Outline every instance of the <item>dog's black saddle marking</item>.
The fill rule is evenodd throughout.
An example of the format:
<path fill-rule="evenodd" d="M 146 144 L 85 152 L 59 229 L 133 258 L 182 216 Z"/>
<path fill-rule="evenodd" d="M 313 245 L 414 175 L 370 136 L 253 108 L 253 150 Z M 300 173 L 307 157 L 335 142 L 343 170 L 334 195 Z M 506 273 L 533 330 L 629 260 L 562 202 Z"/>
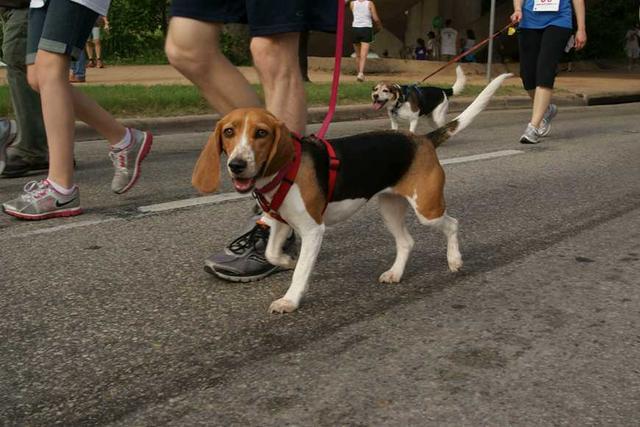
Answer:
<path fill-rule="evenodd" d="M 453 92 L 452 88 L 446 89 L 428 86 L 419 86 L 415 84 L 411 85 L 400 85 L 401 94 L 391 114 L 397 114 L 400 107 L 403 103 L 409 101 L 414 98 L 419 108 L 419 115 L 428 115 L 444 100 L 445 96 L 449 97 L 453 96 Z"/>

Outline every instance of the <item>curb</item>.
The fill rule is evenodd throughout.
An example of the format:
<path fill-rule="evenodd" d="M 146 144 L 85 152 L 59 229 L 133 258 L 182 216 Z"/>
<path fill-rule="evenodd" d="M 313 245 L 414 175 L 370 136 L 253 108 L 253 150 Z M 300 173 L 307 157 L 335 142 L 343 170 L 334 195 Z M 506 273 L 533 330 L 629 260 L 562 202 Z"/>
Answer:
<path fill-rule="evenodd" d="M 155 135 L 164 135 L 205 132 L 211 131 L 221 115 L 215 114 L 171 117 L 123 119 L 121 123 L 126 126 L 140 129 L 149 130 Z M 634 102 L 640 102 L 640 93 L 625 94 L 604 94 L 592 96 L 584 95 L 567 95 L 554 97 L 554 103 L 563 106 L 584 106 L 607 105 Z M 337 122 L 378 119 L 387 117 L 386 111 L 374 111 L 368 103 L 355 105 L 337 106 L 333 121 Z M 524 96 L 505 96 L 503 97 L 494 97 L 490 102 L 487 109 L 492 110 L 530 108 L 531 102 L 529 98 Z M 82 141 L 100 139 L 100 135 L 85 123 L 76 122 L 76 141 Z M 327 113 L 327 107 L 310 107 L 308 113 L 308 123 L 313 124 L 321 123 Z M 463 97 L 450 100 L 449 112 L 460 112 L 473 101 L 474 97 Z"/>

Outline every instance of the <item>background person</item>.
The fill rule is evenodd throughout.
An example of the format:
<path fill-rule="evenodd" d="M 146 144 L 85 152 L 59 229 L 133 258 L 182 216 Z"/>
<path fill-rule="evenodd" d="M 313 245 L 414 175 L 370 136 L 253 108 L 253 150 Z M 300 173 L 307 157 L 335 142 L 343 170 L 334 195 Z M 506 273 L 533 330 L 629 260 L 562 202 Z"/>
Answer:
<path fill-rule="evenodd" d="M 416 41 L 417 45 L 415 49 L 414 50 L 414 58 L 417 60 L 426 60 L 427 58 L 427 49 L 426 44 L 424 39 L 420 38 L 419 37 Z"/>
<path fill-rule="evenodd" d="M 107 16 L 99 16 L 95 24 L 92 28 L 92 30 L 86 44 L 86 51 L 88 58 L 88 62 L 87 67 L 92 68 L 96 67 L 100 68 L 104 68 L 101 45 L 101 28 L 108 32 L 110 29 L 110 25 Z"/>
<path fill-rule="evenodd" d="M 466 29 L 466 37 L 462 45 L 462 51 L 466 51 L 474 47 L 476 43 L 476 37 L 474 31 L 470 29 Z M 475 62 L 477 61 L 475 52 L 464 56 L 461 62 Z"/>
<path fill-rule="evenodd" d="M 86 54 L 83 49 L 76 60 L 71 62 L 71 71 L 69 79 L 70 83 L 82 83 L 86 82 L 86 69 L 87 59 Z"/>
<path fill-rule="evenodd" d="M 48 164 L 47 143 L 39 95 L 28 84 L 25 60 L 27 40 L 29 0 L 0 0 L 0 22 L 3 34 L 2 50 L 3 54 L 2 59 L 7 65 L 7 77 L 14 114 L 16 118 L 17 130 L 17 141 L 7 149 L 10 141 L 9 127 L 3 125 L 0 129 L 0 157 L 5 163 L 4 169 L 0 171 L 2 178 L 12 178 L 47 170 Z"/>
<path fill-rule="evenodd" d="M 357 76 L 357 80 L 361 82 L 364 81 L 364 70 L 371 43 L 373 39 L 375 24 L 377 30 L 381 29 L 382 25 L 373 1 L 367 0 L 352 0 L 349 5 L 353 15 L 352 30 L 354 51 L 356 56 Z"/>
<path fill-rule="evenodd" d="M 541 0 L 514 0 L 514 13 L 510 16 L 513 24 L 519 23 L 520 67 L 521 77 L 524 87 L 533 101 L 533 106 L 531 119 L 520 139 L 520 143 L 535 144 L 539 142 L 540 138 L 548 135 L 551 127 L 551 121 L 557 113 L 557 106 L 551 103 L 557 67 L 569 39 L 573 31 L 572 16 L 575 11 L 577 23 L 577 30 L 575 34 L 575 49 L 579 50 L 583 48 L 587 40 L 585 21 L 585 5 L 584 0 L 559 0 L 553 4 L 555 10 L 545 11 L 538 10 L 545 2 Z"/>
<path fill-rule="evenodd" d="M 239 70 L 224 56 L 219 42 L 224 23 L 248 23 L 251 37 L 250 49 L 265 95 L 266 108 L 286 124 L 290 130 L 301 134 L 305 134 L 307 115 L 305 92 L 300 71 L 298 54 L 300 33 L 304 31 L 335 32 L 337 16 L 337 3 L 333 0 L 310 1 L 286 0 L 271 3 L 257 0 L 230 0 L 213 2 L 209 0 L 173 0 L 172 5 L 172 15 L 165 47 L 170 63 L 197 86 L 212 108 L 223 115 L 237 108 L 262 105 L 255 91 Z M 263 221 L 258 221 L 251 230 L 235 239 L 223 251 L 208 258 L 205 262 L 205 271 L 227 280 L 243 282 L 261 279 L 281 269 L 266 262 L 264 254 L 269 235 L 269 229 Z M 293 234 L 285 245 L 285 251 L 293 242 Z"/>
<path fill-rule="evenodd" d="M 438 52 L 438 46 L 435 32 L 430 30 L 427 35 L 427 39 L 426 46 L 428 58 L 430 60 L 435 60 L 439 57 Z"/>
<path fill-rule="evenodd" d="M 628 30 L 625 36 L 625 52 L 627 56 L 628 60 L 628 69 L 630 72 L 640 56 L 640 24 L 637 24 Z"/>
<path fill-rule="evenodd" d="M 459 46 L 458 31 L 452 28 L 452 19 L 447 19 L 445 23 L 445 27 L 440 31 L 441 43 L 440 53 L 442 60 L 446 61 L 450 60 L 458 54 L 459 50 Z"/>

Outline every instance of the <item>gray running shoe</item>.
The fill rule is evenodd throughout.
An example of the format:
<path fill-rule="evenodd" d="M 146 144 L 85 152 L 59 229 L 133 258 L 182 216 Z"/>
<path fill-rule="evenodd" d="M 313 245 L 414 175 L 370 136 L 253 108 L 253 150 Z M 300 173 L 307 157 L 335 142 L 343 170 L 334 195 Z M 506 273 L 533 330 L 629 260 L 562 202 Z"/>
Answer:
<path fill-rule="evenodd" d="M 546 137 L 550 133 L 551 127 L 551 122 L 556 115 L 558 110 L 557 106 L 554 104 L 550 104 L 544 114 L 540 127 L 538 131 L 540 137 Z"/>
<path fill-rule="evenodd" d="M 538 129 L 534 127 L 531 123 L 529 123 L 524 133 L 520 139 L 520 143 L 525 144 L 536 144 L 540 142 L 540 134 Z"/>
<path fill-rule="evenodd" d="M 12 120 L 4 119 L 0 119 L 0 174 L 2 174 L 4 170 L 6 164 L 7 158 L 7 148 L 12 144 L 16 137 L 17 131 L 16 122 Z"/>
<path fill-rule="evenodd" d="M 234 282 L 250 282 L 259 280 L 284 269 L 271 264 L 264 258 L 270 230 L 268 226 L 257 223 L 251 230 L 235 239 L 226 247 L 224 252 L 212 256 L 205 260 L 205 271 L 226 280 Z M 286 253 L 294 247 L 295 237 L 293 232 L 282 247 Z"/>
<path fill-rule="evenodd" d="M 130 129 L 132 140 L 130 145 L 126 149 L 114 151 L 113 149 L 109 154 L 114 166 L 115 171 L 111 186 L 112 190 L 117 194 L 121 194 L 129 190 L 136 182 L 140 174 L 140 165 L 142 161 L 150 151 L 153 139 L 152 134 L 148 132 L 143 132 L 136 129 Z"/>
<path fill-rule="evenodd" d="M 31 181 L 25 185 L 23 194 L 17 198 L 3 204 L 3 208 L 4 212 L 17 218 L 29 220 L 39 220 L 51 218 L 74 216 L 82 213 L 80 206 L 79 189 L 76 187 L 70 195 L 64 195 L 58 192 L 51 186 L 47 180 L 40 181 Z"/>

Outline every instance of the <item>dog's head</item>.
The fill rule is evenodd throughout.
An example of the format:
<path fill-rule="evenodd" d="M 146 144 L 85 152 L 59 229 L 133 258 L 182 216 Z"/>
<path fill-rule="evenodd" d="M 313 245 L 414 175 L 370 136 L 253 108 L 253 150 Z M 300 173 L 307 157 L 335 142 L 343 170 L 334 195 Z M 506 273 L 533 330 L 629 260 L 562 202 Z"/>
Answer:
<path fill-rule="evenodd" d="M 401 93 L 400 85 L 382 81 L 375 85 L 372 89 L 371 98 L 373 103 L 373 107 L 375 110 L 379 110 L 389 103 L 392 104 L 396 102 L 400 97 Z"/>
<path fill-rule="evenodd" d="M 192 176 L 192 185 L 202 193 L 212 193 L 218 188 L 220 176 L 220 154 L 224 151 L 227 155 L 226 168 L 232 179 L 236 191 L 243 193 L 249 192 L 254 188 L 256 179 L 270 176 L 276 173 L 294 157 L 295 151 L 289 131 L 286 126 L 273 115 L 264 109 L 256 108 L 236 109 L 220 119 L 214 131 L 211 135 L 196 164 Z"/>

